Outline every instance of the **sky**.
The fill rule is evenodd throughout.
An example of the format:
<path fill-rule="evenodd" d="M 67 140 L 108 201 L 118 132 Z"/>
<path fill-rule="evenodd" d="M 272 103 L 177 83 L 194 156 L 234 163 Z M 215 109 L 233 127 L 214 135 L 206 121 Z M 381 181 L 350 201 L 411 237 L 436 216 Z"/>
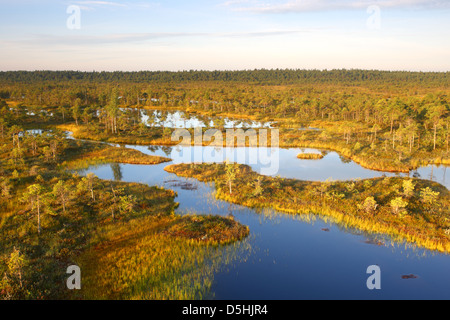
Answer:
<path fill-rule="evenodd" d="M 120 0 L 101 1 L 85 0 L 72 1 L 68 0 L 0 0 L 0 71 L 18 70 L 149 71 L 277 69 L 361 69 L 427 71 L 450 71 L 450 0 L 258 0 L 204 0 L 188 1 L 170 0 L 166 1 Z"/>

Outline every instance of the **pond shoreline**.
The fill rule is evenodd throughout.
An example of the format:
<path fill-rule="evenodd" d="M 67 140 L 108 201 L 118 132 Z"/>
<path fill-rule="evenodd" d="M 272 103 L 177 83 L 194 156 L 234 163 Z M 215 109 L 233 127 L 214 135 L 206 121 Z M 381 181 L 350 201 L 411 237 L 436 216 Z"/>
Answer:
<path fill-rule="evenodd" d="M 409 173 L 422 167 L 434 165 L 450 166 L 445 159 L 421 160 L 416 166 L 400 167 L 393 168 L 392 165 L 379 163 L 367 163 L 366 159 L 358 157 L 358 156 L 348 152 L 336 145 L 324 144 L 313 141 L 311 142 L 284 144 L 282 142 L 279 147 L 280 149 L 303 148 L 310 148 L 336 152 L 354 161 L 354 162 L 367 169 L 380 172 L 399 173 Z M 123 145 L 150 146 L 161 146 L 174 147 L 179 145 L 188 146 L 197 146 L 193 139 L 191 140 L 191 144 L 181 144 L 177 141 L 158 140 L 146 141 L 136 141 L 134 137 L 131 141 L 128 137 L 100 138 L 96 139 L 89 135 L 84 135 L 78 131 L 81 129 L 73 125 L 59 125 L 58 128 L 71 132 L 72 137 L 80 140 L 93 141 Z M 203 147 L 216 146 L 210 142 L 202 142 L 201 146 Z M 233 147 L 249 147 L 249 142 L 247 141 L 244 145 L 240 145 L 236 142 Z M 225 138 L 223 148 L 227 147 Z M 270 148 L 270 144 L 266 147 Z M 260 147 L 258 145 L 253 147 Z"/>

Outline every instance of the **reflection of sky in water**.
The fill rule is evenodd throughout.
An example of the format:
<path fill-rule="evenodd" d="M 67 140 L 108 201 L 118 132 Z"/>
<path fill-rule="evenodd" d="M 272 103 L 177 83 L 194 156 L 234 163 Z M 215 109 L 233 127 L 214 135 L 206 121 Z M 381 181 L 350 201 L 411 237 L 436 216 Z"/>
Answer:
<path fill-rule="evenodd" d="M 150 126 L 163 126 L 169 128 L 185 128 L 208 127 L 214 127 L 214 121 L 208 117 L 199 117 L 192 115 L 187 115 L 181 111 L 177 111 L 164 113 L 165 119 L 161 122 L 162 115 L 162 111 L 155 111 L 141 110 L 141 120 L 146 124 Z M 270 128 L 272 123 L 263 123 L 255 121 L 235 120 L 231 120 L 227 118 L 224 118 L 224 128 Z"/>
<path fill-rule="evenodd" d="M 170 162 L 152 166 L 123 164 L 118 167 L 120 174 L 115 173 L 124 181 L 158 185 L 177 192 L 176 201 L 180 203 L 177 214 L 202 214 L 233 215 L 235 219 L 250 227 L 251 235 L 245 242 L 251 249 L 250 256 L 244 261 L 238 261 L 228 269 L 216 274 L 213 289 L 216 299 L 412 299 L 431 298 L 450 299 L 450 274 L 448 270 L 450 260 L 449 256 L 416 249 L 399 244 L 391 244 L 389 240 L 380 236 L 369 235 L 353 230 L 348 230 L 331 223 L 326 223 L 313 215 L 307 223 L 299 216 L 277 213 L 272 210 L 259 211 L 215 199 L 213 184 L 206 184 L 190 178 L 183 178 L 163 171 Z M 366 270 L 368 265 L 379 264 L 382 274 L 382 291 L 370 291 L 365 286 L 367 278 Z M 102 179 L 115 179 L 111 165 L 102 165 L 85 171 L 94 173 Z M 419 278 L 412 280 L 400 279 L 404 274 L 417 274 Z M 382 240 L 386 245 L 380 246 L 370 244 L 370 240 Z M 321 166 L 314 162 L 312 171 L 320 170 Z M 331 157 L 329 161 L 340 161 L 339 157 Z M 164 151 L 160 149 L 156 153 L 163 155 Z"/>
<path fill-rule="evenodd" d="M 249 164 L 255 171 L 265 174 L 260 170 L 270 168 L 269 162 L 273 160 L 272 167 L 278 167 L 277 172 L 269 175 L 311 181 L 340 180 L 363 179 L 387 176 L 407 176 L 409 174 L 384 172 L 367 169 L 352 161 L 344 158 L 335 152 L 324 152 L 325 156 L 323 159 L 315 160 L 306 160 L 298 159 L 297 155 L 302 152 L 312 152 L 321 153 L 316 149 L 294 148 L 287 149 L 277 148 L 270 150 L 272 148 L 238 148 L 204 147 L 178 146 L 174 147 L 142 146 L 128 146 L 127 147 L 133 148 L 147 154 L 173 158 L 177 163 L 204 162 L 222 162 L 227 160 L 244 164 Z M 409 176 L 430 180 L 443 184 L 448 188 L 450 187 L 450 180 L 446 176 L 447 166 L 426 166 L 410 172 Z"/>
<path fill-rule="evenodd" d="M 447 166 L 430 165 L 413 170 L 409 174 L 378 171 L 367 169 L 335 152 L 304 148 L 265 148 L 261 147 L 239 148 L 233 148 L 193 146 L 147 146 L 127 145 L 126 147 L 133 148 L 146 154 L 172 158 L 175 163 L 206 162 L 220 163 L 226 161 L 250 165 L 253 169 L 261 174 L 311 181 L 365 179 L 386 176 L 408 176 L 437 182 L 449 188 L 450 180 L 447 176 Z M 308 160 L 298 159 L 297 155 L 304 152 L 323 153 L 325 158 L 316 160 Z M 34 129 L 26 132 L 34 134 L 41 134 L 44 130 Z M 72 139 L 71 133 L 67 131 L 67 138 Z"/>

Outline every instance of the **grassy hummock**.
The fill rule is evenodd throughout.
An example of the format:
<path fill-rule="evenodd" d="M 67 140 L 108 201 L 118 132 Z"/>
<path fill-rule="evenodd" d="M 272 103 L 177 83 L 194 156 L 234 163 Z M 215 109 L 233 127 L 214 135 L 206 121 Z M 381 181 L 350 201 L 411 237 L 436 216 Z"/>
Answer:
<path fill-rule="evenodd" d="M 297 155 L 298 160 L 299 159 L 308 160 L 317 160 L 322 159 L 325 157 L 321 154 L 313 153 L 301 153 Z"/>
<path fill-rule="evenodd" d="M 164 232 L 169 235 L 181 238 L 194 239 L 202 242 L 206 242 L 216 244 L 224 244 L 240 240 L 247 236 L 249 233 L 248 227 L 244 226 L 237 222 L 232 217 L 208 216 L 200 216 L 196 215 L 192 216 L 188 215 L 178 220 L 168 227 Z"/>
<path fill-rule="evenodd" d="M 91 165 L 95 165 L 105 163 L 121 163 L 126 164 L 149 165 L 158 164 L 171 161 L 171 158 L 149 155 L 147 155 L 137 150 L 124 147 L 116 147 L 105 144 L 99 144 L 85 141 L 81 144 L 82 150 L 67 157 L 68 160 L 64 163 L 66 167 L 71 168 L 88 167 Z"/>
<path fill-rule="evenodd" d="M 217 217 L 196 215 L 185 217 L 174 215 L 166 215 L 157 217 L 149 216 L 126 223 L 118 224 L 105 229 L 101 240 L 79 257 L 78 264 L 86 271 L 84 275 L 84 290 L 81 294 L 83 299 L 103 299 L 186 300 L 201 299 L 209 296 L 215 273 L 222 267 L 236 260 L 239 243 L 224 248 L 221 244 L 229 244 L 248 235 L 248 228 L 229 219 Z"/>

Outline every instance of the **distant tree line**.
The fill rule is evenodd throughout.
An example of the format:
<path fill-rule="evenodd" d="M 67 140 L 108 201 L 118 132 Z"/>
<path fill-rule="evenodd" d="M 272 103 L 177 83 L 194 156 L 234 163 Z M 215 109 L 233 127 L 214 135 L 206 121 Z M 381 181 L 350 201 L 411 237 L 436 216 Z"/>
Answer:
<path fill-rule="evenodd" d="M 344 84 L 353 84 L 367 81 L 371 82 L 397 85 L 402 82 L 406 82 L 424 85 L 440 85 L 445 86 L 449 85 L 450 72 L 417 72 L 364 70 L 356 69 L 348 70 L 344 69 L 334 70 L 267 69 L 260 69 L 256 70 L 228 71 L 209 71 L 193 70 L 176 72 L 162 71 L 150 71 L 128 72 L 119 71 L 111 72 L 52 71 L 12 71 L 0 72 L 0 83 L 11 82 L 29 83 L 55 81 L 120 82 L 133 82 L 137 83 L 150 82 L 165 82 L 163 83 L 186 81 L 219 81 L 266 84 L 278 85 L 287 84 L 321 83 Z"/>

